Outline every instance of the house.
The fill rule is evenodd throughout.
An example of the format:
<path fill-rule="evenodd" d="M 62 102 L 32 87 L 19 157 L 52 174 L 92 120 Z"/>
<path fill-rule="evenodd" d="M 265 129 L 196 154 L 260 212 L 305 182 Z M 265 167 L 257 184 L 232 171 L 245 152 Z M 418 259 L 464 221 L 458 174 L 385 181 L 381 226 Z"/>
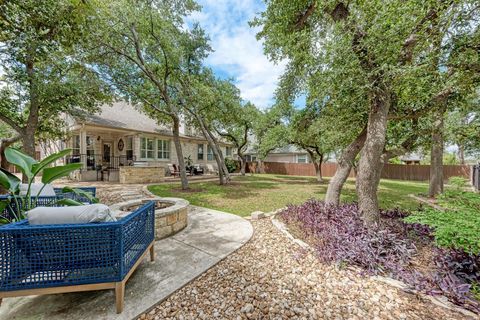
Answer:
<path fill-rule="evenodd" d="M 307 163 L 311 162 L 309 156 L 307 152 L 291 144 L 286 146 L 276 149 L 268 153 L 267 157 L 263 160 L 266 162 L 271 162 L 294 163 Z M 248 148 L 245 154 L 248 162 L 257 161 L 257 152 L 253 149 Z"/>
<path fill-rule="evenodd" d="M 128 103 L 122 101 L 100 107 L 100 113 L 69 117 L 68 138 L 62 147 L 73 148 L 72 155 L 67 157 L 66 163 L 82 162 L 84 167 L 71 178 L 81 181 L 87 181 L 104 180 L 126 182 L 156 182 L 168 173 L 167 164 L 179 164 L 173 140 L 172 130 L 168 126 L 160 124 Z M 205 166 L 209 164 L 216 165 L 212 151 L 204 137 L 197 135 L 195 131 L 182 124 L 180 129 L 182 150 L 185 159 L 189 159 L 192 164 L 199 164 Z M 232 147 L 227 143 L 222 142 L 221 147 L 226 157 L 232 156 Z"/>
<path fill-rule="evenodd" d="M 410 165 L 414 164 L 419 165 L 423 159 L 422 156 L 416 153 L 409 153 L 400 157 L 400 161 L 401 161 L 405 164 Z"/>

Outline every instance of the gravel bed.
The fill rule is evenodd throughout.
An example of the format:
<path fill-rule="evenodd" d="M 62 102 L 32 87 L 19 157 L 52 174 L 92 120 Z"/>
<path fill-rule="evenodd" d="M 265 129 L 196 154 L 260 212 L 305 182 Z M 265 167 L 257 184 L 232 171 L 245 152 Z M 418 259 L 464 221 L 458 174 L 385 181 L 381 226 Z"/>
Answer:
<path fill-rule="evenodd" d="M 255 233 L 253 237 L 247 244 L 161 303 L 146 314 L 141 315 L 138 319 L 311 319 L 469 319 L 463 315 L 437 306 L 415 294 L 408 294 L 396 288 L 348 270 L 322 264 L 310 253 L 303 250 L 289 240 L 273 226 L 269 218 L 253 222 Z"/>

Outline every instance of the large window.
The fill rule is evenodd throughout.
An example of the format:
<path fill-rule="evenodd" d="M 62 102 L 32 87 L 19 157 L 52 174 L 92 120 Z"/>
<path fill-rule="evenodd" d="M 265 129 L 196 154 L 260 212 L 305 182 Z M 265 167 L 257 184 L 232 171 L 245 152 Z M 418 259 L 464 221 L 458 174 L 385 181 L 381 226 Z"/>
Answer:
<path fill-rule="evenodd" d="M 170 159 L 170 142 L 166 140 L 157 140 L 157 158 L 160 159 Z"/>
<path fill-rule="evenodd" d="M 127 138 L 126 136 L 126 159 L 129 160 L 133 160 L 133 138 L 132 136 L 128 136 Z"/>
<path fill-rule="evenodd" d="M 208 161 L 212 161 L 214 157 L 213 156 L 213 151 L 211 147 L 209 145 L 207 148 L 207 159 Z"/>
<path fill-rule="evenodd" d="M 226 149 L 226 156 L 232 156 L 232 148 L 227 146 Z"/>
<path fill-rule="evenodd" d="M 142 160 L 143 159 L 154 159 L 155 148 L 154 141 L 156 140 L 149 138 L 141 138 L 141 147 L 140 152 Z"/>
<path fill-rule="evenodd" d="M 197 150 L 198 148 L 197 155 L 197 159 L 199 160 L 203 160 L 204 158 L 204 145 L 202 144 L 198 144 Z"/>
<path fill-rule="evenodd" d="M 306 154 L 300 155 L 301 154 L 297 155 L 297 163 L 308 163 L 307 155 Z"/>
<path fill-rule="evenodd" d="M 72 154 L 75 155 L 80 155 L 80 136 L 78 135 L 73 135 L 72 138 Z"/>
<path fill-rule="evenodd" d="M 87 162 L 87 167 L 93 168 L 95 165 L 95 159 L 94 142 L 94 138 L 91 136 L 86 136 L 86 142 Z"/>

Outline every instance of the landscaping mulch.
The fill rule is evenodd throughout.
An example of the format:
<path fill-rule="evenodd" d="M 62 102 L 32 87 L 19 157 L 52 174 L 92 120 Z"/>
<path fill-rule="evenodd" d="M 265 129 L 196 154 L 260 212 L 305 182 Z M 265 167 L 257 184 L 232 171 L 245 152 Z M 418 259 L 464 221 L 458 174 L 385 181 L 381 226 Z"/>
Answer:
<path fill-rule="evenodd" d="M 274 227 L 269 219 L 253 221 L 255 232 L 253 237 L 247 244 L 186 286 L 175 293 L 146 314 L 141 315 L 138 319 L 303 319 L 469 319 L 464 315 L 438 306 L 416 294 L 409 294 L 385 283 L 360 275 L 354 271 L 321 264 L 314 255 L 302 249 L 293 243 Z"/>

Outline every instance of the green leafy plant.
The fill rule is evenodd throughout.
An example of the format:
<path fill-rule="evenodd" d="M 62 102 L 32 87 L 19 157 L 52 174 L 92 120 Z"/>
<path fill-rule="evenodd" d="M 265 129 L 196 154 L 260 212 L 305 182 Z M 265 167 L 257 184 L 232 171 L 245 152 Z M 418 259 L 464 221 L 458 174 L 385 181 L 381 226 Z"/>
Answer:
<path fill-rule="evenodd" d="M 64 157 L 70 153 L 72 149 L 66 149 L 49 156 L 40 161 L 38 161 L 16 149 L 10 148 L 5 149 L 5 156 L 8 162 L 13 165 L 21 171 L 27 179 L 27 189 L 24 196 L 20 196 L 20 190 L 21 180 L 16 176 L 4 169 L 0 167 L 0 185 L 6 189 L 9 193 L 5 200 L 0 201 L 0 212 L 3 212 L 6 208 L 10 207 L 13 217 L 9 219 L 5 218 L 0 218 L 0 223 L 3 224 L 18 221 L 25 218 L 25 212 L 36 206 L 40 195 L 46 185 L 60 178 L 67 176 L 72 172 L 81 168 L 83 163 L 75 163 L 59 166 L 50 166 L 56 161 Z M 75 205 L 83 204 L 72 199 L 60 199 L 52 202 L 52 204 Z M 32 194 L 32 185 L 38 176 L 41 176 L 42 187 L 36 194 Z M 66 191 L 89 197 L 81 190 L 70 188 Z"/>
<path fill-rule="evenodd" d="M 459 176 L 457 176 L 449 178 L 449 184 L 453 186 L 457 191 L 459 190 L 463 190 L 466 185 L 467 181 L 468 180 L 464 178 Z"/>
<path fill-rule="evenodd" d="M 236 171 L 237 170 L 238 162 L 234 160 L 229 158 L 225 158 L 225 164 L 229 173 L 232 173 Z"/>
<path fill-rule="evenodd" d="M 193 162 L 190 155 L 188 157 L 184 157 L 185 162 L 186 166 L 188 166 L 189 167 L 193 165 Z"/>
<path fill-rule="evenodd" d="M 448 248 L 461 249 L 469 253 L 480 254 L 480 239 L 478 235 L 480 234 L 480 198 L 477 193 L 464 191 L 460 190 L 449 190 L 438 197 L 438 205 L 446 210 L 442 211 L 428 207 L 414 212 L 404 220 L 410 222 L 425 224 L 433 228 L 436 243 L 440 246 Z M 460 179 L 456 179 L 460 185 Z"/>

